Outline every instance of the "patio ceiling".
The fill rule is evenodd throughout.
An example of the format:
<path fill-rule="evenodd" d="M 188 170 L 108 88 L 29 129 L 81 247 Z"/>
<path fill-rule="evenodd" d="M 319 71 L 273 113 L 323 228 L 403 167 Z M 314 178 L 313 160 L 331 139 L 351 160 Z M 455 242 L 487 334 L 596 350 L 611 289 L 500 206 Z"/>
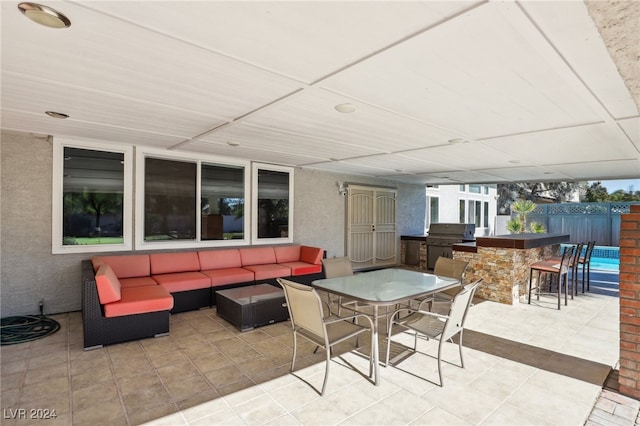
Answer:
<path fill-rule="evenodd" d="M 23 18 L 14 1 L 2 1 L 2 128 L 81 139 L 95 139 L 177 151 L 244 158 L 249 160 L 429 184 L 594 180 L 640 178 L 640 114 L 583 2 L 478 2 L 474 1 L 378 2 L 61 2 L 46 2 L 70 18 L 72 25 L 67 29 L 48 29 Z M 44 111 L 57 111 L 70 115 L 65 121 L 48 117 Z M 356 111 L 340 114 L 334 106 L 351 103 Z"/>

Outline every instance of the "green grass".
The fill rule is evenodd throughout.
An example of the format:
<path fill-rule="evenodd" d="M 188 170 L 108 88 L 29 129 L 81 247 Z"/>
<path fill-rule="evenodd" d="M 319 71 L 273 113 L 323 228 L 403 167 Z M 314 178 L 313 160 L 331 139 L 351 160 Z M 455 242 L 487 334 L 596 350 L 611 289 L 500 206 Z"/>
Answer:
<path fill-rule="evenodd" d="M 75 242 L 71 244 L 84 245 L 89 245 L 112 244 L 123 244 L 125 240 L 121 237 L 79 237 L 75 238 L 67 237 L 65 240 L 65 244 L 69 244 L 72 240 Z"/>

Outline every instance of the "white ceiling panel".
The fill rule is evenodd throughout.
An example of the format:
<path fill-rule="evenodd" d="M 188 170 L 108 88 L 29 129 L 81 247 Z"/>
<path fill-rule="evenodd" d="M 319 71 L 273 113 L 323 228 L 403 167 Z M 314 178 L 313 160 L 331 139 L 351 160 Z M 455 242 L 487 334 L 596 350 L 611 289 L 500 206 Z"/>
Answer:
<path fill-rule="evenodd" d="M 595 24 L 590 17 L 587 9 L 581 1 L 558 1 L 551 7 L 545 2 L 530 1 L 519 3 L 532 18 L 546 36 L 552 41 L 553 45 L 572 67 L 579 76 L 611 115 L 616 118 L 628 117 L 638 114 L 638 109 L 622 79 L 618 78 L 618 70 L 612 61 L 605 60 L 609 55 Z M 640 42 L 640 36 L 636 36 L 636 43 Z"/>
<path fill-rule="evenodd" d="M 53 119 L 43 114 L 34 114 L 27 112 L 2 109 L 1 113 L 2 119 L 2 128 L 6 129 L 66 137 L 72 137 L 78 140 L 88 140 L 109 141 L 134 145 L 143 145 L 163 149 L 171 147 L 179 142 L 179 138 L 151 132 L 146 132 L 104 124 L 82 122 L 71 118 L 66 120 Z"/>
<path fill-rule="evenodd" d="M 311 88 L 303 91 L 277 104 L 257 112 L 246 119 L 248 123 L 279 129 L 285 129 L 304 135 L 315 135 L 322 138 L 361 147 L 387 152 L 392 152 L 446 143 L 450 139 L 462 136 L 412 119 L 324 90 Z M 341 113 L 335 110 L 335 105 L 350 103 L 356 108 L 353 113 Z"/>
<path fill-rule="evenodd" d="M 49 29 L 29 21 L 17 10 L 18 1 L 0 1 L 2 128 L 77 139 L 93 139 L 317 169 L 337 173 L 432 184 L 548 180 L 640 179 L 640 116 L 636 101 L 625 85 L 582 1 L 544 2 L 517 1 L 255 2 L 223 1 L 47 1 L 73 21 L 69 29 Z M 53 119 L 42 114 L 49 109 L 70 115 L 68 120 Z M 335 111 L 336 104 L 351 103 L 356 111 L 346 114 Z M 630 48 L 636 48 L 637 32 L 628 38 Z M 456 138 L 468 143 L 450 144 Z"/>
<path fill-rule="evenodd" d="M 275 72 L 310 83 L 380 49 L 462 10 L 475 2 L 332 2 L 246 2 L 218 1 L 213 2 L 191 1 L 157 2 L 154 6 L 154 13 L 149 14 L 149 2 L 88 2 L 88 7 L 107 12 L 120 18 L 224 54 Z"/>
<path fill-rule="evenodd" d="M 502 135 L 562 126 L 589 123 L 601 120 L 604 113 L 600 105 L 577 79 L 514 2 L 492 2 L 475 9 L 326 80 L 322 85 L 343 93 L 350 93 L 366 101 L 413 116 L 447 129 L 456 129 L 474 138 Z"/>
<path fill-rule="evenodd" d="M 574 180 L 592 180 L 592 176 L 599 176 L 598 180 L 617 179 L 623 179 L 629 176 L 637 176 L 640 171 L 640 160 L 636 159 L 629 160 L 607 161 L 600 161 L 589 163 L 564 164 L 557 166 L 548 166 L 552 168 L 562 169 L 563 173 L 569 176 Z"/>
<path fill-rule="evenodd" d="M 233 118 L 298 88 L 298 83 L 218 54 L 139 27 L 77 5 L 66 3 L 60 5 L 73 20 L 71 27 L 63 31 L 41 28 L 25 19 L 17 10 L 15 2 L 2 2 L 3 33 L 2 42 L 2 64 L 3 70 L 106 92 L 194 111 Z"/>
<path fill-rule="evenodd" d="M 205 154 L 211 154 L 236 158 L 250 159 L 254 161 L 292 166 L 319 161 L 320 159 L 307 155 L 295 153 L 280 152 L 272 150 L 267 146 L 260 148 L 256 148 L 241 146 L 231 146 L 225 143 L 214 143 L 201 141 L 197 140 L 181 146 L 181 151 L 197 152 Z"/>
<path fill-rule="evenodd" d="M 493 139 L 483 141 L 485 144 L 508 153 L 517 158 L 523 158 L 532 163 L 540 165 L 558 164 L 561 158 L 570 163 L 628 159 L 638 157 L 638 153 L 632 144 L 616 124 L 611 123 L 552 130 L 545 132 L 532 133 Z"/>
<path fill-rule="evenodd" d="M 640 152 L 640 117 L 636 117 L 617 121 L 618 123 L 628 137 L 635 146 L 637 151 Z"/>
<path fill-rule="evenodd" d="M 56 111 L 63 111 L 75 120 L 87 123 L 94 123 L 98 126 L 103 126 L 105 122 L 113 126 L 134 131 L 151 132 L 181 139 L 185 139 L 209 129 L 212 123 L 221 124 L 225 121 L 211 116 L 173 107 L 167 104 L 163 105 L 141 101 L 121 96 L 97 92 L 89 88 L 61 84 L 51 85 L 47 81 L 13 73 L 4 73 L 2 81 L 2 90 L 3 98 L 14 110 L 44 115 L 45 110 Z"/>
<path fill-rule="evenodd" d="M 365 156 L 379 153 L 379 150 L 345 144 L 339 141 L 329 140 L 315 136 L 311 136 L 250 125 L 245 121 L 226 126 L 202 137 L 201 141 L 226 144 L 234 143 L 246 148 L 268 150 L 281 153 L 293 153 L 316 158 L 312 162 L 327 161 L 334 159 L 343 159 L 358 156 Z"/>

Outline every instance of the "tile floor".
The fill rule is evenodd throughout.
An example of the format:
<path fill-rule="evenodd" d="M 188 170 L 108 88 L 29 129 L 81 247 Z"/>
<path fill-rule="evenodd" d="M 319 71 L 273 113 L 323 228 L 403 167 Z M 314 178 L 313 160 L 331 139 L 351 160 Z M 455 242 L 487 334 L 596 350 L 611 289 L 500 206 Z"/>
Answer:
<path fill-rule="evenodd" d="M 155 424 L 322 425 L 407 425 L 411 424 L 466 425 L 584 425 L 596 403 L 608 373 L 618 360 L 618 298 L 599 294 L 585 294 L 558 311 L 551 297 L 531 305 L 506 306 L 490 302 L 478 302 L 470 309 L 464 341 L 465 370 L 446 362 L 443 367 L 445 387 L 436 386 L 435 342 L 420 340 L 417 353 L 402 355 L 403 344 L 412 345 L 412 337 L 405 334 L 394 335 L 393 353 L 399 360 L 394 367 L 381 368 L 382 383 L 375 387 L 366 377 L 368 361 L 353 350 L 352 342 L 337 349 L 332 362 L 326 394 L 321 398 L 315 390 L 321 387 L 324 371 L 323 353 L 313 354 L 313 345 L 302 343 L 295 375 L 289 374 L 292 339 L 289 322 L 277 324 L 241 333 L 216 315 L 215 308 L 173 315 L 170 336 L 120 344 L 86 352 L 82 348 L 82 326 L 80 312 L 52 316 L 63 326 L 55 335 L 40 340 L 1 348 L 2 424 L 119 425 Z M 27 416 L 48 414 L 46 410 L 55 410 L 56 419 L 15 419 L 22 414 L 21 408 Z M 457 345 L 447 344 L 444 358 L 458 363 Z"/>

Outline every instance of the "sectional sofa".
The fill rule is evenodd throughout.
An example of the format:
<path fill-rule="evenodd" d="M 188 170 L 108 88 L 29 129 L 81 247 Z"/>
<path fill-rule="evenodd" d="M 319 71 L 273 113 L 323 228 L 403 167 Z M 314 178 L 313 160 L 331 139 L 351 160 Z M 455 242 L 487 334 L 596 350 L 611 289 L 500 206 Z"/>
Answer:
<path fill-rule="evenodd" d="M 323 278 L 321 261 L 325 252 L 320 248 L 301 245 L 286 245 L 165 253 L 95 256 L 90 260 L 83 261 L 83 305 L 84 345 L 85 349 L 142 338 L 167 334 L 169 330 L 169 314 L 215 306 L 215 291 L 227 288 L 264 283 L 277 285 L 276 278 L 293 277 L 298 281 L 309 285 L 314 279 Z"/>

